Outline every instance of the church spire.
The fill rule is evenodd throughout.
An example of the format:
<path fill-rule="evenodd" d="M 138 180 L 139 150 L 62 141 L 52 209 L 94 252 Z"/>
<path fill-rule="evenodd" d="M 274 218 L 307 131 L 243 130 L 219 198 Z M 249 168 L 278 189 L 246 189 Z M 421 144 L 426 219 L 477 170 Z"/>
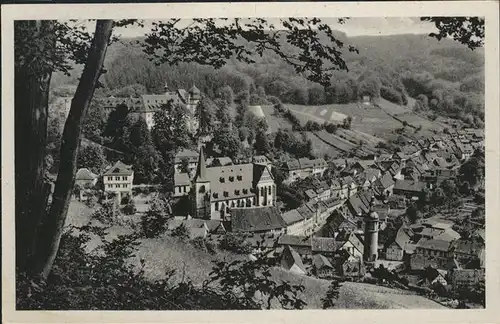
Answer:
<path fill-rule="evenodd" d="M 195 181 L 198 182 L 203 182 L 207 181 L 206 175 L 207 175 L 206 165 L 203 146 L 201 146 L 198 160 L 197 169 L 195 177 Z"/>

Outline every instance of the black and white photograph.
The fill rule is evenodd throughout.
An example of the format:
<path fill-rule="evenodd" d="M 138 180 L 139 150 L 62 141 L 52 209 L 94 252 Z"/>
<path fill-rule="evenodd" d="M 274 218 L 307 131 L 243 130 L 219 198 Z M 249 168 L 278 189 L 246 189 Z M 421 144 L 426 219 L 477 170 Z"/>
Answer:
<path fill-rule="evenodd" d="M 488 18 L 482 15 L 428 15 L 384 16 L 383 11 L 362 17 L 318 10 L 316 15 L 273 15 L 225 17 L 196 14 L 150 18 L 121 16 L 109 10 L 106 15 L 74 19 L 66 12 L 62 19 L 16 19 L 12 21 L 11 76 L 3 79 L 12 89 L 10 106 L 2 105 L 12 119 L 2 118 L 4 129 L 10 123 L 13 173 L 8 180 L 13 200 L 1 219 L 11 218 L 13 308 L 17 311 L 128 310 L 154 311 L 407 309 L 432 310 L 485 309 L 488 294 L 486 256 L 486 214 L 496 215 L 487 202 L 489 174 L 485 152 L 497 150 L 499 138 L 487 138 L 487 127 L 498 128 L 498 120 L 488 120 L 488 109 L 498 110 L 498 103 L 488 108 L 486 94 Z"/>

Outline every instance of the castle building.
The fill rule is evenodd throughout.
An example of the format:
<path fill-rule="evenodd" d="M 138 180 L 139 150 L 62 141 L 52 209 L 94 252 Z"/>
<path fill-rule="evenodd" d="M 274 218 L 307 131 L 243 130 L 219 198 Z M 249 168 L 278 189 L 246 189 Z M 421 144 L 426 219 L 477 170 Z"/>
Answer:
<path fill-rule="evenodd" d="M 199 124 L 196 117 L 196 109 L 201 99 L 201 92 L 195 85 L 188 91 L 181 89 L 174 91 L 170 90 L 167 84 L 164 85 L 164 93 L 160 94 L 147 94 L 143 95 L 139 98 L 122 98 L 108 97 L 103 102 L 105 109 L 108 113 L 119 105 L 125 105 L 129 108 L 129 113 L 134 119 L 143 118 L 146 122 L 147 125 L 150 130 L 154 127 L 154 113 L 160 109 L 162 105 L 166 104 L 171 101 L 175 104 L 180 104 L 185 106 L 188 111 L 187 122 L 189 131 L 193 133 L 197 131 Z"/>
<path fill-rule="evenodd" d="M 364 248 L 363 259 L 365 263 L 372 263 L 376 261 L 378 257 L 378 243 L 379 217 L 377 213 L 373 209 L 373 198 L 370 209 L 366 214 L 364 221 L 365 221 L 364 240 Z"/>
<path fill-rule="evenodd" d="M 207 219 L 230 220 L 231 208 L 248 208 L 276 206 L 276 186 L 272 175 L 269 168 L 265 165 L 253 163 L 220 166 L 207 168 L 203 148 L 201 146 L 198 160 L 196 172 L 191 190 L 194 190 L 191 195 L 192 199 L 193 217 L 198 218 Z"/>

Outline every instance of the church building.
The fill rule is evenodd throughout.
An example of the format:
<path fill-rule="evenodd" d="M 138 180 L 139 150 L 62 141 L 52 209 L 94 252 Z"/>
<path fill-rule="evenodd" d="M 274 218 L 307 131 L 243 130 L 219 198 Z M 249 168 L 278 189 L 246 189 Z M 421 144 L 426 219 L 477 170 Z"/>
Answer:
<path fill-rule="evenodd" d="M 230 220 L 231 208 L 248 208 L 276 206 L 276 186 L 271 171 L 268 166 L 262 164 L 254 163 L 241 164 L 220 166 L 207 168 L 203 148 L 201 146 L 198 160 L 196 172 L 193 182 L 191 197 L 192 197 L 193 217 L 205 219 Z"/>

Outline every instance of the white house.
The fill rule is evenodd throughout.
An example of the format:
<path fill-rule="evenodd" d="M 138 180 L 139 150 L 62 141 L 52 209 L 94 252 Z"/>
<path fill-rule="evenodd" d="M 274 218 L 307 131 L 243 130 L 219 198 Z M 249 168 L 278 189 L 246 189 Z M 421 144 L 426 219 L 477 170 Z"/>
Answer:
<path fill-rule="evenodd" d="M 122 195 L 125 194 L 131 195 L 134 173 L 131 166 L 127 165 L 120 161 L 118 161 L 110 168 L 103 174 L 103 178 L 104 188 L 105 192 L 111 192 L 117 194 L 118 201 L 121 201 Z"/>

